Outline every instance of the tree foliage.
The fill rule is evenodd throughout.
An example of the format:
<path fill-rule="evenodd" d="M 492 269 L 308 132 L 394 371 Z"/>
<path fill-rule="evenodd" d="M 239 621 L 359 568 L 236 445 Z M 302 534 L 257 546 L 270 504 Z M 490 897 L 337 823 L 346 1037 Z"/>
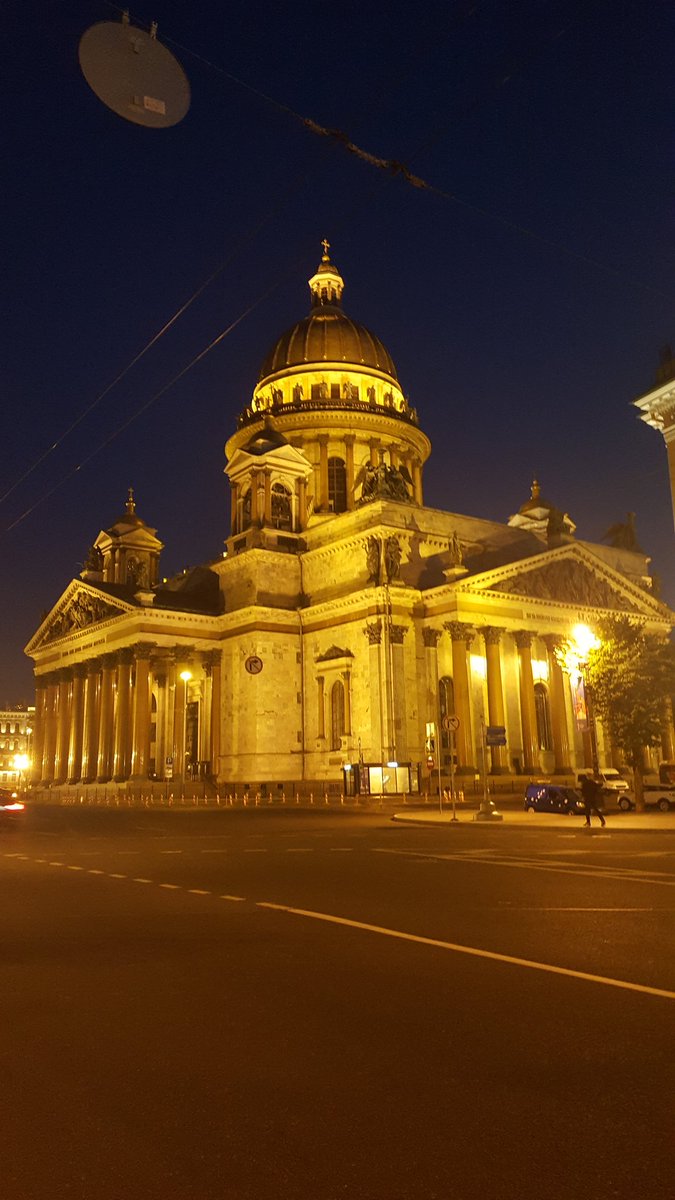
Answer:
<path fill-rule="evenodd" d="M 622 750 L 628 763 L 636 773 L 636 799 L 641 807 L 644 748 L 659 745 L 664 727 L 666 703 L 675 691 L 675 647 L 659 635 L 647 632 L 642 622 L 622 616 L 606 622 L 600 630 L 601 642 L 599 647 L 590 651 L 586 675 L 591 688 L 596 711 L 615 746 Z"/>

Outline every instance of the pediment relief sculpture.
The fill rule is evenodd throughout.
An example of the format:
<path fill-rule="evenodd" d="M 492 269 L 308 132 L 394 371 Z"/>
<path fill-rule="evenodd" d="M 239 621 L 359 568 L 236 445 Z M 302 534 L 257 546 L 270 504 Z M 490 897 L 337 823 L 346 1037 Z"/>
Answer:
<path fill-rule="evenodd" d="M 622 595 L 604 578 L 596 574 L 583 563 L 568 558 L 531 571 L 523 571 L 493 585 L 489 590 L 515 594 L 534 599 L 542 599 L 590 607 L 633 612 L 640 611 L 637 605 Z"/>
<path fill-rule="evenodd" d="M 90 625 L 119 615 L 122 610 L 99 597 L 83 591 L 75 594 L 59 613 L 53 617 L 38 644 L 42 645 Z"/>

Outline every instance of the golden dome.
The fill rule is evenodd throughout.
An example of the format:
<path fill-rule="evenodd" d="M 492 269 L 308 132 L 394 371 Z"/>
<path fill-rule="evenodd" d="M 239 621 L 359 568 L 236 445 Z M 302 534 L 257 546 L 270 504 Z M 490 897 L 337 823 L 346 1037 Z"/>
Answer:
<path fill-rule="evenodd" d="M 300 368 L 313 364 L 344 364 L 378 371 L 398 383 L 396 368 L 390 355 L 379 338 L 364 326 L 350 319 L 342 310 L 341 301 L 344 282 L 339 272 L 328 256 L 328 243 L 324 242 L 324 253 L 316 273 L 309 281 L 313 309 L 309 315 L 286 330 L 267 353 L 260 370 L 259 383 L 288 369 Z"/>

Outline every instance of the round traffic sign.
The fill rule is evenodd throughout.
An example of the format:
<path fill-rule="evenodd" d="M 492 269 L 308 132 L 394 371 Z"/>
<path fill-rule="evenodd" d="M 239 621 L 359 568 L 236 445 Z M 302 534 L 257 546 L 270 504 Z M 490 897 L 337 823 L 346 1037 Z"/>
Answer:
<path fill-rule="evenodd" d="M 442 726 L 445 731 L 455 731 L 459 728 L 460 722 L 459 718 L 454 715 L 447 715 L 442 718 Z"/>

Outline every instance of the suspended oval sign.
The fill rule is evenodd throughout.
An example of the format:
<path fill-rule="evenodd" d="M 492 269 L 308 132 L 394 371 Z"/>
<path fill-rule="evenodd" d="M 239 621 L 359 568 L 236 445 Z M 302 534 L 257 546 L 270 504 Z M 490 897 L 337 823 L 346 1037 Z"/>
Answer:
<path fill-rule="evenodd" d="M 126 14 L 121 23 L 101 22 L 90 27 L 82 36 L 79 46 L 79 61 L 85 79 L 100 100 L 120 116 L 132 122 L 152 128 L 164 128 L 177 124 L 187 113 L 190 103 L 190 86 L 183 69 L 168 49 L 157 40 L 155 24 L 148 33 L 130 24 Z"/>

